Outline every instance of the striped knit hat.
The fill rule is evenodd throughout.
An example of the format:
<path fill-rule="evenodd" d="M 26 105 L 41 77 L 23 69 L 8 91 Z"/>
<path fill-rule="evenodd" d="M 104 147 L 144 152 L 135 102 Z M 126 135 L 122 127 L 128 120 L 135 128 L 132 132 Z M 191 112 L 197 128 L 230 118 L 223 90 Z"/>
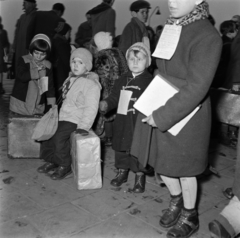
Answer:
<path fill-rule="evenodd" d="M 148 66 L 152 65 L 151 64 L 151 54 L 150 50 L 145 44 L 141 42 L 138 42 L 134 44 L 127 50 L 126 55 L 126 60 L 129 56 L 129 53 L 134 50 L 137 50 L 141 52 L 145 55 L 146 55 L 146 56 L 148 60 Z"/>

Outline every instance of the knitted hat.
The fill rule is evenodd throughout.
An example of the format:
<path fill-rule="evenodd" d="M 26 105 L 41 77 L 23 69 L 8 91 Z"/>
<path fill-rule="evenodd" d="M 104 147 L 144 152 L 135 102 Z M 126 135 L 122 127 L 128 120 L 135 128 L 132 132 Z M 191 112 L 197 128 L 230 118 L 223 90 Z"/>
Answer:
<path fill-rule="evenodd" d="M 126 58 L 128 58 L 128 53 L 129 55 L 130 51 L 137 50 L 141 52 L 145 55 L 146 55 L 146 56 L 148 60 L 148 67 L 151 63 L 151 54 L 150 50 L 145 44 L 141 42 L 138 42 L 134 44 L 127 50 L 126 54 Z"/>
<path fill-rule="evenodd" d="M 98 33 L 94 35 L 94 41 L 98 49 L 98 50 L 107 49 L 112 47 L 112 43 L 111 34 L 108 32 L 98 32 Z"/>
<path fill-rule="evenodd" d="M 71 31 L 71 26 L 68 24 L 64 22 L 59 22 L 57 27 L 55 28 L 55 32 L 61 35 L 65 35 L 70 29 Z"/>
<path fill-rule="evenodd" d="M 51 42 L 48 36 L 44 34 L 38 34 L 34 36 L 30 44 L 31 45 L 34 41 L 42 39 L 40 40 L 42 40 L 46 41 L 51 49 Z"/>
<path fill-rule="evenodd" d="M 34 3 L 36 3 L 36 0 L 25 0 L 23 1 Z"/>
<path fill-rule="evenodd" d="M 140 10 L 141 9 L 145 8 L 149 9 L 151 8 L 150 4 L 146 1 L 142 0 L 138 0 L 134 2 L 130 5 L 130 11 L 134 11 L 136 12 Z"/>
<path fill-rule="evenodd" d="M 86 67 L 89 72 L 92 68 L 92 62 L 93 58 L 91 52 L 84 48 L 78 48 L 73 51 L 72 51 L 70 59 L 70 63 L 74 58 L 80 58 L 82 60 Z"/>

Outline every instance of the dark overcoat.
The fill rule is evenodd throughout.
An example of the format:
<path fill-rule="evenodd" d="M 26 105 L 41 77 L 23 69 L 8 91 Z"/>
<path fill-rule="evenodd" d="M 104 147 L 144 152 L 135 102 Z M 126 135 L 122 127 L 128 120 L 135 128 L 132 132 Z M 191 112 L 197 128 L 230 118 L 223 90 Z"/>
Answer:
<path fill-rule="evenodd" d="M 140 96 L 144 91 L 151 81 L 152 80 L 152 76 L 146 69 L 143 73 L 133 78 L 132 73 L 130 71 L 122 76 L 118 79 L 116 81 L 109 97 L 103 100 L 108 103 L 108 112 L 112 110 L 117 108 L 120 96 L 120 93 L 123 87 L 127 87 L 126 90 L 132 91 L 132 95 L 128 107 L 128 111 L 127 115 L 123 115 L 117 113 L 114 121 L 113 134 L 113 144 L 112 146 L 114 150 L 119 151 L 130 151 L 134 130 L 136 120 L 139 112 L 132 107 L 134 103 Z"/>
<path fill-rule="evenodd" d="M 222 43 L 219 33 L 215 29 L 208 20 L 198 20 L 183 27 L 179 43 L 175 53 L 170 60 L 157 59 L 158 72 L 181 90 L 165 103 L 165 105 L 154 111 L 152 115 L 157 126 L 152 132 L 149 164 L 154 167 L 156 172 L 169 177 L 187 177 L 195 176 L 202 173 L 205 169 L 208 163 L 208 151 L 211 121 L 211 106 L 208 92 L 214 76 L 221 55 Z M 144 134 L 139 134 L 141 131 L 141 118 L 138 118 L 137 124 L 135 129 L 140 128 L 134 135 L 134 141 L 132 149 L 132 154 L 143 160 L 143 156 L 138 156 L 145 153 L 143 152 L 144 144 L 140 141 Z M 174 136 L 168 132 L 169 129 L 195 109 L 198 105 L 202 105 L 200 109 L 185 126 L 178 135 Z M 145 126 L 148 131 L 149 127 Z"/>

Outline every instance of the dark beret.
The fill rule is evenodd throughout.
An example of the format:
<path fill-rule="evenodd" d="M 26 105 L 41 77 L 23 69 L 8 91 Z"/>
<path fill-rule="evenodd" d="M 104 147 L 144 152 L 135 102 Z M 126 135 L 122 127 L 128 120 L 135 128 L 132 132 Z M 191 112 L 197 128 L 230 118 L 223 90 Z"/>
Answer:
<path fill-rule="evenodd" d="M 141 9 L 145 8 L 150 9 L 151 7 L 149 3 L 147 1 L 143 0 L 138 0 L 134 2 L 130 5 L 130 11 L 134 11 L 136 12 L 140 10 Z"/>

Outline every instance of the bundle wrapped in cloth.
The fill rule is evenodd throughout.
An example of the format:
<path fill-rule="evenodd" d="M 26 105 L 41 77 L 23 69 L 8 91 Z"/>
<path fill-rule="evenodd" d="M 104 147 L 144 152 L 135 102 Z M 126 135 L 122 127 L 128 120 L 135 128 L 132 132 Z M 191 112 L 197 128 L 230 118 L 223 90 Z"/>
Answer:
<path fill-rule="evenodd" d="M 101 155 L 100 145 L 100 141 L 99 137 L 95 135 L 93 131 L 89 131 L 89 135 L 85 136 L 79 135 L 81 134 L 72 133 L 71 138 L 71 147 L 72 165 L 72 169 L 74 176 L 74 180 L 79 190 L 90 189 L 97 189 L 102 187 L 101 163 L 100 155 Z"/>

